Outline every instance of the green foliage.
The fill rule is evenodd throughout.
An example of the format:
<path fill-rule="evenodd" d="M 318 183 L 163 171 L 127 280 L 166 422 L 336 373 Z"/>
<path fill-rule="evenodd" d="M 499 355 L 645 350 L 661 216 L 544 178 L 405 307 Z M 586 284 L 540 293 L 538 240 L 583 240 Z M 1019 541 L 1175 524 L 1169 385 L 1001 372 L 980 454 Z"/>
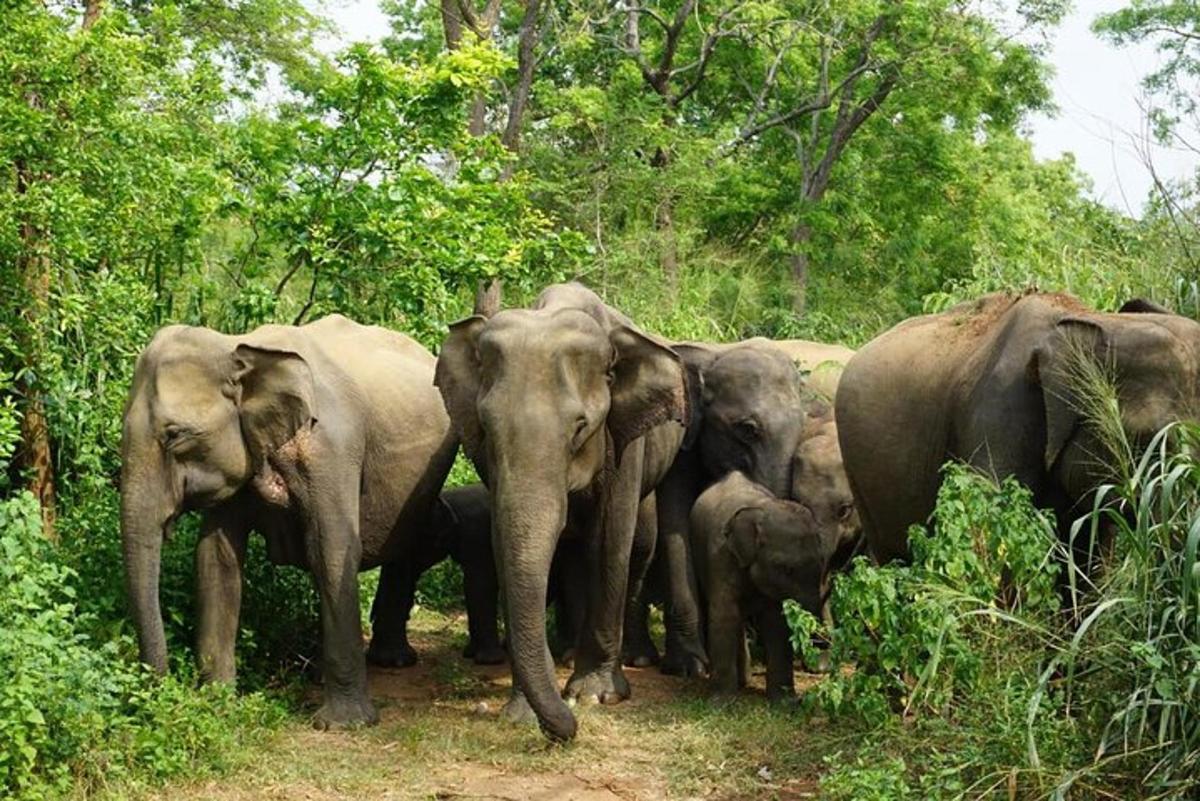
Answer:
<path fill-rule="evenodd" d="M 1091 523 L 1111 526 L 1115 535 L 1115 551 L 1100 582 L 1079 617 L 1083 621 L 1051 665 L 1066 674 L 1060 687 L 1051 689 L 1049 668 L 1042 676 L 1039 693 L 1064 692 L 1068 703 L 1081 707 L 1091 727 L 1095 760 L 1086 769 L 1064 778 L 1061 791 L 1094 775 L 1116 780 L 1132 773 L 1138 785 L 1164 798 L 1192 798 L 1200 789 L 1200 590 L 1200 467 L 1194 455 L 1200 442 L 1200 427 L 1183 423 L 1160 432 L 1129 469 L 1125 481 L 1103 488 L 1089 519 L 1085 520 L 1080 536 L 1086 536 Z M 1031 744 L 1029 759 L 1036 765 L 1044 756 Z M 1043 709 L 1030 707 L 1030 724 Z"/>
<path fill-rule="evenodd" d="M 0 793 L 15 799 L 41 799 L 69 791 L 74 786 L 114 785 L 219 769 L 249 740 L 280 722 L 282 709 L 258 695 L 236 699 L 229 687 L 213 687 L 197 693 L 188 676 L 157 681 L 131 659 L 135 646 L 126 636 L 98 641 L 91 636 L 96 621 L 78 609 L 75 571 L 60 563 L 42 536 L 39 507 L 32 496 L 23 492 L 0 504 L 0 676 Z"/>
<path fill-rule="evenodd" d="M 446 50 L 437 4 L 391 1 L 395 34 L 379 48 L 359 45 L 326 59 L 311 44 L 328 25 L 299 0 L 105 1 L 93 26 L 81 25 L 82 3 L 2 0 L 0 18 L 0 500 L 0 795 L 35 798 L 214 769 L 281 714 L 274 701 L 193 687 L 195 518 L 185 516 L 163 554 L 161 596 L 174 678 L 154 682 L 136 667 L 125 603 L 116 483 L 122 410 L 136 356 L 158 326 L 179 322 L 236 331 L 336 312 L 410 333 L 435 351 L 448 322 L 467 313 L 478 281 L 503 278 L 506 306 L 524 305 L 549 281 L 580 277 L 646 328 L 676 339 L 731 340 L 751 335 L 798 336 L 859 345 L 906 316 L 1000 288 L 1066 289 L 1107 310 L 1138 294 L 1200 317 L 1193 188 L 1176 187 L 1134 221 L 1086 199 L 1086 182 L 1070 158 L 1038 163 L 1021 132 L 1022 116 L 1049 103 L 1045 64 L 1033 38 L 1004 36 L 992 8 L 970 3 L 778 0 L 696 3 L 685 20 L 667 84 L 655 87 L 625 39 L 627 19 L 612 3 L 577 0 L 545 4 L 532 91 L 519 146 L 509 151 L 498 137 L 516 79 L 519 3 L 504 3 L 492 40 Z M 949 469 L 933 530 L 913 530 L 911 567 L 858 565 L 838 582 L 833 654 L 846 669 L 810 694 L 809 708 L 866 721 L 890 746 L 887 758 L 839 758 L 822 784 L 830 798 L 960 797 L 1002 786 L 1016 770 L 1034 794 L 1088 781 L 1124 789 L 1135 775 L 1162 795 L 1189 796 L 1197 773 L 1195 464 L 1161 450 L 1149 461 L 1131 461 L 1100 512 L 1119 530 L 1114 567 L 1086 600 L 1081 636 L 1062 632 L 1049 527 L 1022 490 Z M 237 659 L 243 688 L 285 686 L 318 657 L 318 599 L 306 572 L 270 566 L 259 539 L 249 547 Z M 1162 37 L 1168 59 L 1152 79 L 1161 132 L 1170 132 L 1194 101 L 1194 36 L 1165 37 L 1162 26 L 1195 31 L 1190 4 L 1141 0 L 1097 25 L 1118 42 Z M 827 188 L 812 193 L 814 168 L 832 143 L 837 104 L 736 142 L 745 128 L 819 93 L 822 52 L 835 82 L 851 68 L 874 21 L 882 20 L 868 68 L 848 94 L 859 105 L 895 74 L 902 78 L 835 156 Z M 43 395 L 58 486 L 60 547 L 44 545 L 18 453 L 29 388 Z M 681 5 L 645 1 L 639 27 L 642 55 L 651 71 L 666 52 L 665 26 Z M 418 602 L 441 609 L 461 606 L 461 572 L 449 562 L 429 571 L 418 588 Z M 1062 0 L 1020 0 L 1015 10 L 1042 32 L 1062 18 Z M 807 311 L 793 313 L 791 260 L 808 256 Z M 810 648 L 818 621 L 789 604 L 797 648 Z M 483 137 L 466 127 L 476 97 L 485 106 Z M 447 484 L 478 480 L 461 458 Z M 359 584 L 365 612 L 377 579 L 367 573 Z M 48 279 L 47 303 L 37 302 L 38 277 Z"/>
<path fill-rule="evenodd" d="M 891 712 L 949 714 L 979 687 L 981 671 L 991 667 L 979 647 L 1004 633 L 1023 617 L 1039 625 L 1058 607 L 1056 537 L 1050 520 L 1032 507 L 1030 491 L 1010 478 L 998 485 L 953 462 L 947 466 L 931 530 L 915 525 L 908 534 L 913 564 L 874 566 L 861 556 L 847 573 L 836 577 L 831 610 L 838 625 L 832 634 L 834 664 L 855 666 L 855 671 L 819 685 L 810 701 L 833 714 L 851 710 L 880 724 L 889 719 Z M 803 628 L 794 637 L 803 640 Z"/>
<path fill-rule="evenodd" d="M 832 801 L 902 801 L 917 797 L 905 779 L 906 765 L 902 759 L 875 759 L 858 757 L 852 762 L 843 761 L 843 756 L 840 752 L 824 758 L 830 770 L 821 777 L 822 797 Z"/>
<path fill-rule="evenodd" d="M 1194 425 L 1175 425 L 1161 432 L 1096 498 L 1094 509 L 1076 524 L 1077 536 L 1089 536 L 1102 524 L 1115 533 L 1114 549 L 1094 586 L 1083 573 L 1075 573 L 1072 586 L 1091 589 L 1073 596 L 1074 616 L 1059 610 L 1060 571 L 1077 571 L 1046 517 L 1031 506 L 1029 492 L 1010 480 L 998 485 L 955 464 L 946 467 L 932 529 L 914 528 L 910 531 L 911 564 L 874 567 L 862 560 L 836 582 L 833 599 L 832 655 L 841 668 L 806 694 L 806 708 L 843 720 L 858 719 L 874 727 L 873 748 L 833 760 L 821 787 L 831 797 L 872 797 L 873 787 L 888 787 L 880 797 L 963 798 L 1004 786 L 1018 797 L 1066 797 L 1090 787 L 1122 797 L 1191 798 L 1197 790 L 1200 653 L 1197 601 L 1200 576 L 1200 468 L 1191 452 L 1200 434 Z M 817 625 L 811 616 L 788 613 L 796 641 L 804 645 Z"/>

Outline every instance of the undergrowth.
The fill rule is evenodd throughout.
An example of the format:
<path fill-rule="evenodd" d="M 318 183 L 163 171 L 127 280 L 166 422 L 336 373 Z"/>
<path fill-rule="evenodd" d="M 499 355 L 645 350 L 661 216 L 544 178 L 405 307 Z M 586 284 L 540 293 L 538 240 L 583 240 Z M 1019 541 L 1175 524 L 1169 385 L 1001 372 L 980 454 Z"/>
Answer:
<path fill-rule="evenodd" d="M 1056 535 L 1051 516 L 1034 508 L 1030 492 L 1010 478 L 999 484 L 956 463 L 947 464 L 932 525 L 910 530 L 911 563 L 876 566 L 861 558 L 836 580 L 833 596 L 832 675 L 804 696 L 809 715 L 867 725 L 875 732 L 869 747 L 831 757 L 821 787 L 828 798 L 1120 798 L 1193 799 L 1200 791 L 1200 468 L 1191 454 L 1200 442 L 1200 428 L 1179 424 L 1162 431 L 1142 454 L 1117 473 L 1123 478 L 1100 489 L 1090 512 L 1074 525 L 1075 536 L 1094 536 L 1106 525 L 1116 536 L 1101 569 L 1086 576 Z M 807 648 L 817 622 L 793 604 L 787 611 L 797 648 Z M 1062 608 L 1060 587 L 1076 587 L 1069 610 Z"/>

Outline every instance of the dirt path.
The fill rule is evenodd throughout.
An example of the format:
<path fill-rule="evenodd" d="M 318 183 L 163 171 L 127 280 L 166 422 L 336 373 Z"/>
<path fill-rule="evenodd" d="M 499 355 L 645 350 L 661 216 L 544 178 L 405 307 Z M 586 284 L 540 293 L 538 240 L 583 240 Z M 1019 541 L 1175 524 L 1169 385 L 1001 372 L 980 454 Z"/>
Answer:
<path fill-rule="evenodd" d="M 729 707 L 717 709 L 704 700 L 702 683 L 660 675 L 657 669 L 628 670 L 634 697 L 618 706 L 580 709 L 580 733 L 568 747 L 550 746 L 533 727 L 517 727 L 498 719 L 511 684 L 507 666 L 478 667 L 458 655 L 466 630 L 462 620 L 422 613 L 413 621 L 412 640 L 422 659 L 415 668 L 371 671 L 371 693 L 381 711 L 380 726 L 352 732 L 326 733 L 313 731 L 299 716 L 260 754 L 248 755 L 247 766 L 219 780 L 167 786 L 150 798 L 207 800 L 262 799 L 329 801 L 336 799 L 476 799 L 494 801 L 632 801 L 666 798 L 791 799 L 815 798 L 820 755 L 805 751 L 804 725 L 797 714 L 769 708 L 760 694 L 753 692 Z M 797 674 L 800 687 L 814 678 Z M 560 669 L 560 685 L 568 673 Z"/>

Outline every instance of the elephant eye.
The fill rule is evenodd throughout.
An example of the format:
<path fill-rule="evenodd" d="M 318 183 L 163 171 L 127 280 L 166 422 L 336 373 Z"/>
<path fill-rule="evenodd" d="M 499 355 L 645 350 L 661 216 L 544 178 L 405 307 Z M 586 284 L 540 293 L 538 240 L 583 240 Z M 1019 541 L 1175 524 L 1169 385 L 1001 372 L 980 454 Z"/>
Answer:
<path fill-rule="evenodd" d="M 176 424 L 168 424 L 164 428 L 161 440 L 164 447 L 168 449 L 174 449 L 185 443 L 193 437 L 196 432 L 192 429 Z"/>
<path fill-rule="evenodd" d="M 741 439 L 747 441 L 755 441 L 760 437 L 761 431 L 760 427 L 757 421 L 752 418 L 747 418 L 734 424 L 733 428 L 737 436 Z"/>
<path fill-rule="evenodd" d="M 853 514 L 854 510 L 853 504 L 847 503 L 843 503 L 838 508 L 838 519 L 841 521 L 845 521 Z"/>

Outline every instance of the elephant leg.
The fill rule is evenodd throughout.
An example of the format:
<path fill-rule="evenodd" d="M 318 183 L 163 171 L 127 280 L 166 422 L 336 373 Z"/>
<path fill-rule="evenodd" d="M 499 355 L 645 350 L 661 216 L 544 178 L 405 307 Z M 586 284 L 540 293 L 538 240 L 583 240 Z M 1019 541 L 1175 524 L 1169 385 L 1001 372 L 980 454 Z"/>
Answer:
<path fill-rule="evenodd" d="M 765 649 L 767 662 L 766 681 L 766 692 L 769 700 L 780 700 L 791 698 L 795 692 L 793 666 L 794 656 L 790 638 L 790 632 L 783 614 L 781 602 L 770 601 L 757 617 L 757 628 Z"/>
<path fill-rule="evenodd" d="M 410 565 L 399 559 L 385 564 L 381 567 L 378 587 L 371 608 L 372 636 L 366 659 L 372 664 L 385 667 L 408 667 L 416 664 L 419 658 L 407 639 L 407 627 L 415 597 L 416 575 Z"/>
<path fill-rule="evenodd" d="M 637 518 L 644 453 L 642 444 L 635 444 L 626 449 L 609 492 L 607 514 L 592 515 L 592 536 L 588 537 L 588 603 L 584 627 L 579 634 L 574 671 L 564 691 L 564 697 L 586 703 L 615 703 L 630 697 L 630 688 L 621 664 L 621 643 L 630 558 Z"/>
<path fill-rule="evenodd" d="M 737 658 L 738 662 L 737 667 L 738 674 L 737 685 L 739 689 L 746 688 L 750 674 L 751 662 L 746 628 L 743 624 L 738 640 L 737 647 Z"/>
<path fill-rule="evenodd" d="M 805 670 L 810 673 L 821 674 L 829 673 L 831 669 L 831 662 L 827 640 L 822 636 L 814 634 L 811 640 L 813 647 L 817 649 L 817 653 L 815 663 L 809 664 L 808 660 L 802 658 L 802 663 Z M 828 597 L 822 604 L 821 619 L 827 631 L 831 631 L 833 626 L 833 620 Z"/>
<path fill-rule="evenodd" d="M 636 531 L 631 555 L 629 585 L 627 591 L 622 652 L 622 659 L 625 665 L 641 667 L 657 664 L 660 657 L 649 631 L 648 623 L 649 603 L 647 599 L 648 579 L 653 568 L 657 535 L 657 510 L 654 494 L 643 499 L 639 506 Z"/>
<path fill-rule="evenodd" d="M 744 619 L 736 588 L 725 582 L 718 581 L 706 587 L 709 593 L 707 618 L 709 653 L 711 659 L 710 690 L 714 696 L 730 696 L 735 694 L 744 683 L 747 668 Z"/>
<path fill-rule="evenodd" d="M 320 598 L 323 647 L 324 702 L 313 720 L 317 727 L 326 729 L 377 723 L 378 714 L 368 696 L 358 592 L 358 569 L 361 562 L 361 542 L 358 529 L 358 497 L 357 474 L 352 482 L 329 479 L 314 470 L 313 483 L 326 478 L 327 484 L 319 495 L 323 505 L 311 513 L 306 541 L 308 557 Z"/>
<path fill-rule="evenodd" d="M 581 632 L 586 624 L 587 588 L 590 579 L 587 567 L 588 553 L 584 542 L 578 538 L 570 538 L 559 543 L 553 569 L 557 572 L 553 600 L 555 606 L 556 636 L 559 646 L 558 661 L 565 666 L 573 665 Z"/>
<path fill-rule="evenodd" d="M 498 633 L 498 608 L 499 582 L 489 536 L 482 536 L 479 543 L 471 542 L 468 550 L 466 542 L 460 563 L 464 576 L 464 593 L 468 617 L 469 642 L 462 655 L 481 665 L 499 664 L 505 661 L 506 655 Z"/>
<path fill-rule="evenodd" d="M 688 470 L 674 466 L 656 490 L 658 513 L 658 547 L 667 583 L 665 611 L 666 636 L 665 651 L 660 667 L 663 672 L 671 675 L 700 676 L 707 670 L 708 657 L 702 644 L 699 593 L 690 549 L 688 519 L 691 507 L 697 495 L 695 478 Z"/>
<path fill-rule="evenodd" d="M 249 527 L 240 511 L 228 504 L 205 513 L 196 553 L 196 580 L 199 617 L 197 648 L 201 676 L 204 681 L 234 682 L 236 674 L 235 650 L 241 602 L 243 571 Z"/>

